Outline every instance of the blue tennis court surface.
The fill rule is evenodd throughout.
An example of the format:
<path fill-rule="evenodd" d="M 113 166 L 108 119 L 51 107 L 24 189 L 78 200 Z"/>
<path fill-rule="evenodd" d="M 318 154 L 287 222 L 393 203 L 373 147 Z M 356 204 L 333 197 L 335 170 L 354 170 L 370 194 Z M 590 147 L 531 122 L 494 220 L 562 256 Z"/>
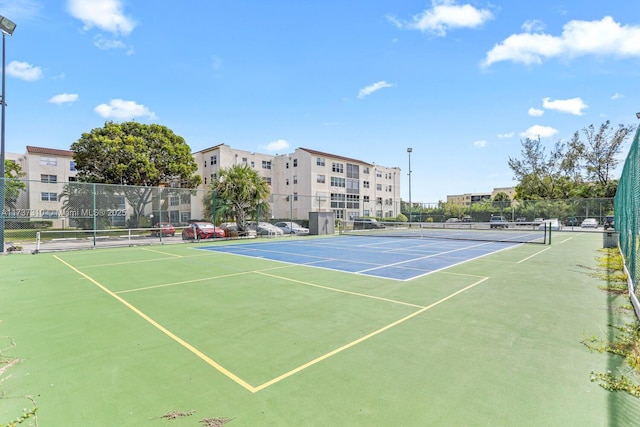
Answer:
<path fill-rule="evenodd" d="M 320 239 L 298 240 L 281 240 L 270 242 L 261 242 L 246 244 L 205 246 L 198 249 L 311 266 L 397 280 L 409 280 L 517 245 L 517 243 L 495 242 L 463 241 L 436 239 L 407 239 L 383 237 L 361 237 L 351 236 Z"/>

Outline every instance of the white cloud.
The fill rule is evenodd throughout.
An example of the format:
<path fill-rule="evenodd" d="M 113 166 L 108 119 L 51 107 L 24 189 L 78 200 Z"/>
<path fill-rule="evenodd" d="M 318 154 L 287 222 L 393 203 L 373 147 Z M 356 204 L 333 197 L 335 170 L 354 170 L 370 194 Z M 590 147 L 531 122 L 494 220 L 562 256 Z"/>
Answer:
<path fill-rule="evenodd" d="M 539 109 L 533 108 L 533 107 L 528 110 L 528 114 L 531 116 L 538 117 L 543 115 L 544 113 L 544 111 Z"/>
<path fill-rule="evenodd" d="M 475 147 L 482 148 L 486 146 L 487 142 L 486 140 L 476 140 L 478 141 L 474 141 L 473 144 Z"/>
<path fill-rule="evenodd" d="M 278 140 L 270 142 L 265 146 L 261 146 L 260 148 L 270 152 L 282 152 L 286 151 L 289 147 L 290 146 L 288 142 L 286 140 L 282 139 L 278 139 Z"/>
<path fill-rule="evenodd" d="M 579 116 L 585 113 L 581 110 L 588 108 L 588 105 L 584 103 L 581 98 L 577 97 L 577 98 L 568 99 L 564 100 L 550 100 L 550 98 L 543 98 L 543 107 L 547 109 L 554 110 L 564 113 L 568 113 Z"/>
<path fill-rule="evenodd" d="M 102 50 L 119 49 L 126 49 L 127 45 L 120 40 L 109 40 L 98 34 L 94 39 L 94 45 Z"/>
<path fill-rule="evenodd" d="M 395 86 L 395 84 L 391 84 L 386 82 L 387 81 L 380 81 L 364 88 L 359 91 L 358 98 L 363 98 L 381 89 Z"/>
<path fill-rule="evenodd" d="M 529 128 L 525 131 L 520 133 L 520 136 L 532 139 L 543 138 L 547 138 L 555 135 L 558 131 L 557 129 L 550 127 L 538 125 L 534 125 Z"/>
<path fill-rule="evenodd" d="M 543 60 L 556 57 L 567 58 L 589 55 L 624 57 L 640 57 L 640 26 L 622 25 L 614 21 L 612 17 L 607 16 L 599 21 L 585 21 L 573 20 L 564 25 L 561 36 L 555 36 L 538 32 L 534 33 L 528 32 L 512 35 L 493 47 L 487 54 L 482 64 L 485 68 L 499 61 L 511 61 L 526 64 L 541 64 Z M 528 27 L 533 30 L 540 27 Z"/>
<path fill-rule="evenodd" d="M 511 138 L 513 137 L 515 133 L 513 132 L 509 132 L 507 133 L 497 134 L 498 138 L 502 139 L 506 139 Z"/>
<path fill-rule="evenodd" d="M 132 101 L 128 101 L 120 99 L 113 99 L 107 104 L 101 104 L 95 107 L 94 111 L 104 118 L 107 118 L 123 120 L 130 120 L 137 117 L 146 117 L 151 120 L 156 120 L 156 115 L 145 106 Z"/>
<path fill-rule="evenodd" d="M 624 95 L 619 93 L 615 93 L 611 98 L 613 100 L 624 98 Z"/>
<path fill-rule="evenodd" d="M 33 81 L 41 79 L 43 77 L 43 73 L 40 67 L 34 66 L 26 62 L 12 61 L 6 67 L 6 74 L 27 81 Z"/>
<path fill-rule="evenodd" d="M 134 20 L 124 15 L 121 0 L 69 0 L 67 6 L 70 14 L 84 23 L 84 29 L 87 30 L 96 27 L 102 30 L 119 35 L 128 35 L 134 28 L 136 24 Z"/>
<path fill-rule="evenodd" d="M 528 33 L 533 32 L 537 32 L 542 31 L 545 27 L 544 23 L 542 21 L 536 20 L 529 20 L 522 24 L 521 28 L 526 32 Z"/>
<path fill-rule="evenodd" d="M 414 16 L 410 22 L 404 22 L 394 17 L 387 17 L 400 28 L 429 32 L 441 37 L 446 35 L 447 30 L 459 28 L 475 28 L 480 26 L 488 20 L 493 18 L 493 14 L 488 9 L 478 9 L 469 4 L 458 5 L 455 0 L 432 0 L 432 7 Z"/>
<path fill-rule="evenodd" d="M 51 103 L 60 105 L 61 104 L 69 103 L 70 104 L 74 102 L 79 98 L 78 94 L 73 94 L 63 93 L 54 96 L 50 98 L 48 102 Z"/>

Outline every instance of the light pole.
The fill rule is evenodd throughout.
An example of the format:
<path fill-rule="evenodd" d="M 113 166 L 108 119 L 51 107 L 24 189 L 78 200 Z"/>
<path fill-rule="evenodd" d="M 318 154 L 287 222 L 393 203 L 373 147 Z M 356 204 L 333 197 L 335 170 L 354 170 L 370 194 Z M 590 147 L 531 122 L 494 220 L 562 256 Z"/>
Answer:
<path fill-rule="evenodd" d="M 411 167 L 411 156 L 412 148 L 407 148 L 407 149 L 409 164 L 409 169 L 408 173 L 409 181 L 409 221 L 411 224 L 412 220 L 412 208 L 411 187 L 411 172 L 412 174 Z"/>
<path fill-rule="evenodd" d="M 16 24 L 7 18 L 0 16 L 0 30 L 2 33 L 2 64 L 1 103 L 0 147 L 0 254 L 4 254 L 5 242 L 4 243 L 5 231 L 5 149 L 5 109 L 6 105 L 5 88 L 5 39 L 7 34 L 11 35 L 15 29 Z"/>

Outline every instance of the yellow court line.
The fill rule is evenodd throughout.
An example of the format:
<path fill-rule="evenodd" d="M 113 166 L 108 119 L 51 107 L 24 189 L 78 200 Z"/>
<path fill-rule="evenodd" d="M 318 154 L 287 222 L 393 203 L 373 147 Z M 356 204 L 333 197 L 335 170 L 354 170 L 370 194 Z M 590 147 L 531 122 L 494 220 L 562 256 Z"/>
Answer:
<path fill-rule="evenodd" d="M 105 267 L 131 264 L 153 262 L 170 260 L 176 258 L 168 257 L 164 257 L 162 258 L 158 258 L 142 260 L 125 261 L 121 262 L 102 264 L 95 264 L 83 266 L 80 268 L 88 268 Z M 200 257 L 210 255 L 205 253 L 204 254 L 181 256 L 181 258 L 189 258 Z M 169 254 L 164 253 L 168 256 Z"/>
<path fill-rule="evenodd" d="M 248 271 L 246 272 L 241 272 L 218 276 L 214 276 L 184 281 L 171 283 L 138 288 L 131 289 L 114 292 L 115 294 L 119 294 L 128 293 L 147 290 L 186 284 L 218 279 L 222 278 L 226 278 L 240 275 L 244 275 L 254 273 L 253 271 Z"/>
<path fill-rule="evenodd" d="M 270 274 L 264 273 L 264 269 L 263 271 L 255 271 L 255 273 L 264 275 L 270 277 L 284 280 L 305 285 L 333 291 L 357 296 L 379 300 L 418 308 L 422 308 L 423 306 L 390 299 L 349 291 L 339 289 L 315 284 L 298 280 Z"/>
<path fill-rule="evenodd" d="M 182 255 L 168 253 L 156 250 L 147 248 L 141 248 L 142 250 L 155 253 L 166 255 L 168 255 L 180 258 L 185 257 Z"/>
<path fill-rule="evenodd" d="M 95 285 L 130 309 L 170 338 L 188 350 L 224 375 L 251 392 L 254 393 L 258 390 L 210 358 L 199 350 L 176 335 L 164 327 L 130 303 L 101 284 L 97 281 L 60 258 L 55 255 L 53 256 L 72 270 L 84 277 Z"/>
<path fill-rule="evenodd" d="M 407 316 L 381 328 L 371 333 L 310 361 L 294 369 L 275 378 L 256 387 L 254 392 L 257 392 L 289 377 L 305 369 L 339 353 L 365 341 L 412 318 L 468 290 L 489 279 L 489 277 L 485 277 L 480 280 L 464 288 L 457 291 L 450 295 Z"/>
<path fill-rule="evenodd" d="M 534 257 L 539 255 L 548 250 L 552 248 L 550 247 L 548 247 L 529 256 L 517 262 L 517 264 L 519 264 L 528 260 Z"/>

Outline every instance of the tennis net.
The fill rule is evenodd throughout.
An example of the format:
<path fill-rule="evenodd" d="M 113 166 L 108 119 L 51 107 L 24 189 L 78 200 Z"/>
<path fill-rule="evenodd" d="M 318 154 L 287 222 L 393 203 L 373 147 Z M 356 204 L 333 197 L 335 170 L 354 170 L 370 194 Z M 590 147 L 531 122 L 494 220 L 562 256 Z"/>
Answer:
<path fill-rule="evenodd" d="M 471 240 L 493 242 L 526 243 L 543 244 L 550 243 L 551 229 L 548 223 L 518 223 L 512 222 L 497 224 L 486 222 L 421 223 L 395 222 L 380 222 L 368 220 L 360 220 L 346 221 L 341 224 L 340 235 L 353 236 L 412 238 L 448 239 L 459 240 Z"/>

